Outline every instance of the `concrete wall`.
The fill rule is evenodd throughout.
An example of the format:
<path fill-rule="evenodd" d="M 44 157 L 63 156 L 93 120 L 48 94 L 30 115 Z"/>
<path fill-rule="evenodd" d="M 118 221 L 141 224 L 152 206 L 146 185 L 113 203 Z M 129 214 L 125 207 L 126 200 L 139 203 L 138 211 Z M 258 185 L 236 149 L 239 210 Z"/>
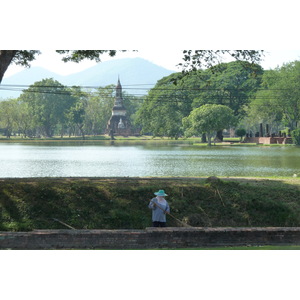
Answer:
<path fill-rule="evenodd" d="M 0 232 L 0 249 L 26 249 L 30 250 L 39 249 L 142 249 L 165 248 L 181 248 L 204 247 L 256 245 L 300 245 L 300 227 L 278 227 L 256 228 L 202 228 L 204 227 L 184 228 L 171 227 L 167 228 L 147 228 L 144 230 L 37 230 L 30 232 Z"/>

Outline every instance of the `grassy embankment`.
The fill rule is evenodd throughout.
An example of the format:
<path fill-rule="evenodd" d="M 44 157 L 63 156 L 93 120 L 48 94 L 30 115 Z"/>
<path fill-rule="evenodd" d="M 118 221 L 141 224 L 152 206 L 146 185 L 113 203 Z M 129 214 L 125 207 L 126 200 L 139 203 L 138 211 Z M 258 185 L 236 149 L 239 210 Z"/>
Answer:
<path fill-rule="evenodd" d="M 164 189 L 170 195 L 168 199 L 172 209 L 171 213 L 177 218 L 186 222 L 193 226 L 235 226 L 239 227 L 250 226 L 300 226 L 300 179 L 296 178 L 284 179 L 269 179 L 223 178 L 219 181 L 208 182 L 205 178 L 51 178 L 28 179 L 0 179 L 0 230 L 17 231 L 29 231 L 35 229 L 66 229 L 64 225 L 53 219 L 57 219 L 77 229 L 114 229 L 118 228 L 129 229 L 141 229 L 151 226 L 151 213 L 147 206 L 150 199 L 154 197 L 153 193 L 159 189 Z M 168 216 L 168 226 L 180 226 L 177 221 Z"/>
<path fill-rule="evenodd" d="M 205 178 L 114 178 L 110 179 L 92 178 L 81 179 L 71 178 L 39 178 L 35 179 L 0 179 L 0 230 L 25 231 L 36 229 L 57 229 L 66 227 L 53 219 L 59 220 L 78 229 L 99 229 L 132 228 L 141 229 L 151 225 L 151 214 L 147 207 L 149 200 L 153 197 L 153 193 L 159 189 L 165 189 L 170 196 L 168 199 L 172 209 L 172 214 L 193 226 L 300 226 L 300 179 L 296 178 L 290 179 L 250 179 L 224 178 L 219 182 L 206 183 Z M 135 143 L 139 140 L 143 142 L 179 142 L 171 139 L 154 139 L 147 137 L 124 139 L 118 138 L 117 142 Z M 21 139 L 17 138 L 9 141 L 14 142 L 46 142 L 40 139 Z M 102 141 L 105 137 L 87 137 L 86 141 Z M 176 226 L 180 225 L 173 219 L 168 217 L 168 226 Z M 77 141 L 81 138 L 64 138 L 63 141 Z M 193 144 L 200 139 L 183 140 Z M 62 141 L 59 137 L 50 140 L 49 142 Z M 238 139 L 234 145 L 239 144 Z M 9 140 L 0 139 L 5 142 Z"/>
<path fill-rule="evenodd" d="M 208 143 L 202 143 L 200 138 L 195 137 L 189 138 L 179 138 L 177 139 L 165 137 L 139 136 L 131 136 L 127 137 L 119 136 L 115 136 L 115 140 L 112 141 L 109 136 L 103 135 L 99 135 L 97 136 L 86 136 L 84 140 L 79 136 L 70 137 L 66 136 L 62 138 L 59 136 L 55 136 L 51 138 L 23 138 L 19 136 L 13 136 L 10 138 L 0 137 L 0 143 L 32 143 L 36 144 L 43 143 L 56 143 L 60 142 L 67 143 L 99 143 L 109 143 L 132 144 L 141 143 L 152 144 L 150 143 L 161 144 L 167 143 L 174 144 L 183 144 L 206 147 L 208 146 Z M 213 146 L 265 146 L 269 147 L 296 146 L 293 144 L 268 144 L 246 143 L 241 142 L 240 138 L 234 137 L 236 138 L 224 138 L 223 142 L 212 143 Z"/>

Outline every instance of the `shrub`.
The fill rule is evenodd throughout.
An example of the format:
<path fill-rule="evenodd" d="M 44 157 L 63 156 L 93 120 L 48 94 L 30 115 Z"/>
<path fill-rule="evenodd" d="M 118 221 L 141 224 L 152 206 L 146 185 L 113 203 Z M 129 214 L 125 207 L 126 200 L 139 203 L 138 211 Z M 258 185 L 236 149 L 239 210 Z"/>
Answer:
<path fill-rule="evenodd" d="M 240 137 L 241 141 L 242 139 L 242 137 L 246 135 L 246 130 L 242 128 L 238 129 L 235 131 L 235 132 L 238 137 Z"/>
<path fill-rule="evenodd" d="M 293 130 L 291 134 L 292 136 L 293 143 L 297 145 L 300 145 L 300 128 L 296 128 L 298 129 Z"/>

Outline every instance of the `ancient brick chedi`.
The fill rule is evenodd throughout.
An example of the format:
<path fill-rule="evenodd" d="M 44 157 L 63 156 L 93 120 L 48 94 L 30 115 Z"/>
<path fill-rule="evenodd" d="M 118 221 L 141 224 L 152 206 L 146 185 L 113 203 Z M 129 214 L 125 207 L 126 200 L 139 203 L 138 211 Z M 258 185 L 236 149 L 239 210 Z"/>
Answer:
<path fill-rule="evenodd" d="M 123 103 L 122 92 L 122 87 L 120 81 L 118 77 L 118 82 L 116 88 L 116 93 L 114 106 L 112 110 L 112 115 L 109 121 L 108 122 L 106 133 L 112 136 L 116 135 L 127 136 L 131 135 L 131 125 L 129 120 L 126 115 L 127 113 Z"/>

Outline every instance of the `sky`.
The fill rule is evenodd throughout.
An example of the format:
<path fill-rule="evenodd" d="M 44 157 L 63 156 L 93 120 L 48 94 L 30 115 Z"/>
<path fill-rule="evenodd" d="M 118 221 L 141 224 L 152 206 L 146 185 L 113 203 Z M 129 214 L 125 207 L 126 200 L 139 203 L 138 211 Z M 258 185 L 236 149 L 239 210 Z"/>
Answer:
<path fill-rule="evenodd" d="M 115 59 L 139 57 L 146 59 L 153 63 L 170 70 L 177 71 L 181 70 L 176 65 L 182 61 L 182 50 L 174 49 L 176 50 L 170 50 L 150 49 L 148 50 L 142 50 L 134 51 L 130 50 L 127 52 L 118 52 L 116 56 L 112 58 L 107 55 L 102 56 L 102 61 L 105 61 Z M 93 61 L 85 60 L 79 63 L 73 63 L 71 62 L 65 63 L 61 61 L 61 55 L 56 53 L 55 50 L 40 50 L 41 53 L 36 60 L 32 62 L 31 67 L 38 66 L 61 75 L 67 75 L 78 72 L 93 66 L 97 63 Z M 297 60 L 300 60 L 300 50 L 265 50 L 265 56 L 262 65 L 264 69 L 273 69 L 285 63 Z M 4 78 L 8 77 L 23 70 L 24 68 L 19 66 L 11 65 L 7 71 Z"/>
<path fill-rule="evenodd" d="M 8 12 L 2 15 L 0 21 L 6 29 L 1 32 L 1 48 L 12 49 L 39 49 L 43 52 L 31 65 L 40 66 L 61 75 L 67 75 L 78 72 L 95 65 L 95 62 L 85 61 L 78 63 L 62 63 L 60 55 L 55 53 L 55 49 L 137 49 L 138 52 L 118 53 L 115 59 L 126 57 L 141 57 L 170 70 L 178 71 L 176 65 L 182 61 L 182 49 L 262 49 L 266 51 L 266 56 L 262 64 L 264 69 L 274 68 L 288 62 L 300 59 L 300 45 L 298 39 L 298 1 L 292 0 L 279 1 L 274 0 L 270 6 L 270 1 L 253 0 L 242 5 L 239 0 L 216 0 L 210 1 L 188 0 L 182 1 L 160 0 L 154 0 L 150 2 L 143 2 L 136 0 L 120 1 L 122 0 L 104 1 L 99 6 L 97 0 L 85 0 L 84 4 L 76 5 L 70 0 L 54 0 L 43 8 L 38 0 L 27 0 L 26 4 L 20 0 L 15 0 L 12 5 L 9 1 L 3 2 L 2 10 Z M 5 77 L 10 76 L 24 68 L 11 65 L 6 72 Z M 25 12 L 32 4 L 37 8 L 33 11 Z M 19 22 L 11 22 L 12 17 Z M 104 60 L 111 59 L 103 56 Z M 10 11 L 15 12 L 11 16 Z"/>

